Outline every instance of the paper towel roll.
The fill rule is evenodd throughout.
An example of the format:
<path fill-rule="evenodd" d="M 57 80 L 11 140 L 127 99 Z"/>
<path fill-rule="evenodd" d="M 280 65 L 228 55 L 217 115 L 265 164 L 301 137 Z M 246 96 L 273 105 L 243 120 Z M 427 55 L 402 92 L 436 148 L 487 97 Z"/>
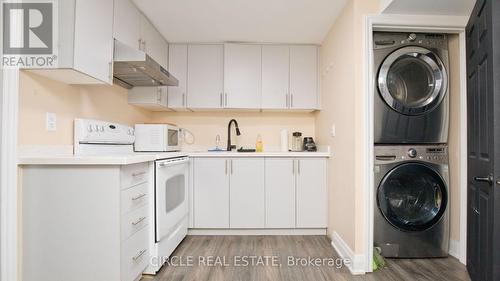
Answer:
<path fill-rule="evenodd" d="M 288 152 L 289 148 L 288 141 L 288 131 L 287 129 L 283 129 L 282 131 L 281 129 L 281 151 L 284 152 Z"/>

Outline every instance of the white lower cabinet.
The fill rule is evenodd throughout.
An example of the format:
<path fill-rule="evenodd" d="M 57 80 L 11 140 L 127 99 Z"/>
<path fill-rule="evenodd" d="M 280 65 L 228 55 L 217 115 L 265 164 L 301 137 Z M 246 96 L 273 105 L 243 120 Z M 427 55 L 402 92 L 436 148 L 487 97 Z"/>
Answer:
<path fill-rule="evenodd" d="M 230 224 L 230 228 L 264 228 L 265 224 L 265 199 L 264 176 L 264 158 L 234 158 L 229 160 L 230 162 Z"/>
<path fill-rule="evenodd" d="M 321 228 L 327 226 L 327 213 L 328 209 L 327 204 L 328 197 L 327 186 L 327 164 L 325 159 L 306 159 L 296 159 L 296 228 Z"/>
<path fill-rule="evenodd" d="M 266 228 L 295 228 L 295 175 L 294 162 L 295 160 L 287 158 L 270 158 L 265 160 L 265 176 L 266 218 Z"/>
<path fill-rule="evenodd" d="M 34 165 L 22 167 L 22 265 L 23 281 L 53 281 L 57 274 L 57 280 L 74 281 L 102 280 L 113 281 L 131 281 L 139 279 L 149 262 L 149 226 L 152 220 L 149 216 L 148 193 L 151 177 L 148 162 L 124 166 Z"/>
<path fill-rule="evenodd" d="M 233 229 L 253 228 L 257 229 L 268 228 L 282 229 L 301 228 L 327 228 L 327 165 L 326 158 L 253 158 L 239 157 L 231 158 L 210 157 L 208 158 L 195 158 L 193 170 L 194 228 Z"/>
<path fill-rule="evenodd" d="M 229 190 L 228 159 L 224 158 L 196 158 L 194 161 L 194 224 L 195 228 L 229 228 Z"/>

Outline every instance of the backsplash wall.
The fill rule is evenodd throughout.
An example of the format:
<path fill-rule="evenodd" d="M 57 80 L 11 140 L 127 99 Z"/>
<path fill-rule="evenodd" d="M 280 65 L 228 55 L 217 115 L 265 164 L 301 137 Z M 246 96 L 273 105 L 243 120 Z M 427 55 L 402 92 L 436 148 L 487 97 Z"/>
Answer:
<path fill-rule="evenodd" d="M 21 71 L 19 79 L 20 86 L 19 91 L 19 135 L 18 144 L 23 145 L 73 145 L 73 119 L 78 118 L 88 118 L 106 120 L 132 125 L 136 123 L 150 121 L 151 112 L 127 104 L 127 90 L 118 86 L 96 85 L 67 85 L 29 72 Z M 47 131 L 45 127 L 46 117 L 46 112 L 57 113 L 57 131 Z"/>
<path fill-rule="evenodd" d="M 198 147 L 214 147 L 216 135 L 220 135 L 222 148 L 226 148 L 227 132 L 227 126 L 229 121 L 233 118 L 237 120 L 241 132 L 241 136 L 237 138 L 238 145 L 251 148 L 255 148 L 255 142 L 259 133 L 262 137 L 265 148 L 279 148 L 280 144 L 280 131 L 283 129 L 288 129 L 290 135 L 293 131 L 299 131 L 303 133 L 303 136 L 315 136 L 314 113 L 254 112 L 177 112 L 173 113 L 169 112 L 156 112 L 152 114 L 152 121 L 160 123 L 164 122 L 176 124 L 191 131 L 195 136 L 195 142 L 192 146 L 186 145 L 185 149 L 194 149 Z M 232 140 L 234 140 L 234 127 L 232 130 Z"/>

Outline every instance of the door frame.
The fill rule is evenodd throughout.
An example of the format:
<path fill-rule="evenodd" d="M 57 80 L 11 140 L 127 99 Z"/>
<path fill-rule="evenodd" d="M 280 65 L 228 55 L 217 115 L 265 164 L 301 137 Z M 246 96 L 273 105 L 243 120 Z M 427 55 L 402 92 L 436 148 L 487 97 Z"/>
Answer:
<path fill-rule="evenodd" d="M 0 217 L 0 280 L 17 280 L 18 276 L 18 260 L 20 247 L 18 242 L 18 229 L 20 221 L 18 215 L 18 177 L 17 156 L 18 112 L 19 80 L 19 69 L 0 69 L 0 73 L 3 84 L 0 90 L 1 121 L 0 125 L 1 135 L 0 145 L 1 153 L 0 163 L 1 171 L 1 181 L 0 198 L 1 202 Z"/>
<path fill-rule="evenodd" d="M 362 153 L 364 168 L 364 179 L 363 183 L 364 203 L 365 208 L 363 225 L 364 225 L 363 237 L 365 258 L 364 267 L 364 272 L 372 272 L 374 209 L 374 174 L 373 170 L 374 162 L 374 98 L 373 93 L 374 89 L 373 58 L 373 31 L 413 31 L 455 34 L 459 34 L 460 72 L 460 134 L 459 147 L 465 149 L 460 149 L 460 189 L 460 238 L 459 245 L 451 245 L 449 253 L 458 258 L 462 264 L 466 263 L 467 187 L 467 151 L 466 147 L 467 139 L 466 74 L 466 43 L 465 29 L 469 16 L 439 16 L 382 14 L 380 15 L 369 15 L 364 17 L 363 38 L 363 72 L 364 88 L 363 107 L 364 115 L 362 120 L 365 136 L 363 150 L 367 153 Z"/>

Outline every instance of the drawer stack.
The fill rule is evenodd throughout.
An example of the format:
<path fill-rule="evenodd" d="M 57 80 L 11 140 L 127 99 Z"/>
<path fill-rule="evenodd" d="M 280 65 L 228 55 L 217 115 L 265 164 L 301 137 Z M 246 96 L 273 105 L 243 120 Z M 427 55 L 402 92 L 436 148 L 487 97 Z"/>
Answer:
<path fill-rule="evenodd" d="M 121 214 L 121 273 L 123 280 L 135 280 L 144 270 L 148 263 L 149 252 L 148 247 L 148 230 L 147 226 L 151 223 L 148 211 L 148 202 L 150 196 L 148 186 L 150 183 L 149 163 L 141 163 L 137 164 L 122 166 L 120 174 L 121 188 L 121 207 L 120 205 Z"/>

